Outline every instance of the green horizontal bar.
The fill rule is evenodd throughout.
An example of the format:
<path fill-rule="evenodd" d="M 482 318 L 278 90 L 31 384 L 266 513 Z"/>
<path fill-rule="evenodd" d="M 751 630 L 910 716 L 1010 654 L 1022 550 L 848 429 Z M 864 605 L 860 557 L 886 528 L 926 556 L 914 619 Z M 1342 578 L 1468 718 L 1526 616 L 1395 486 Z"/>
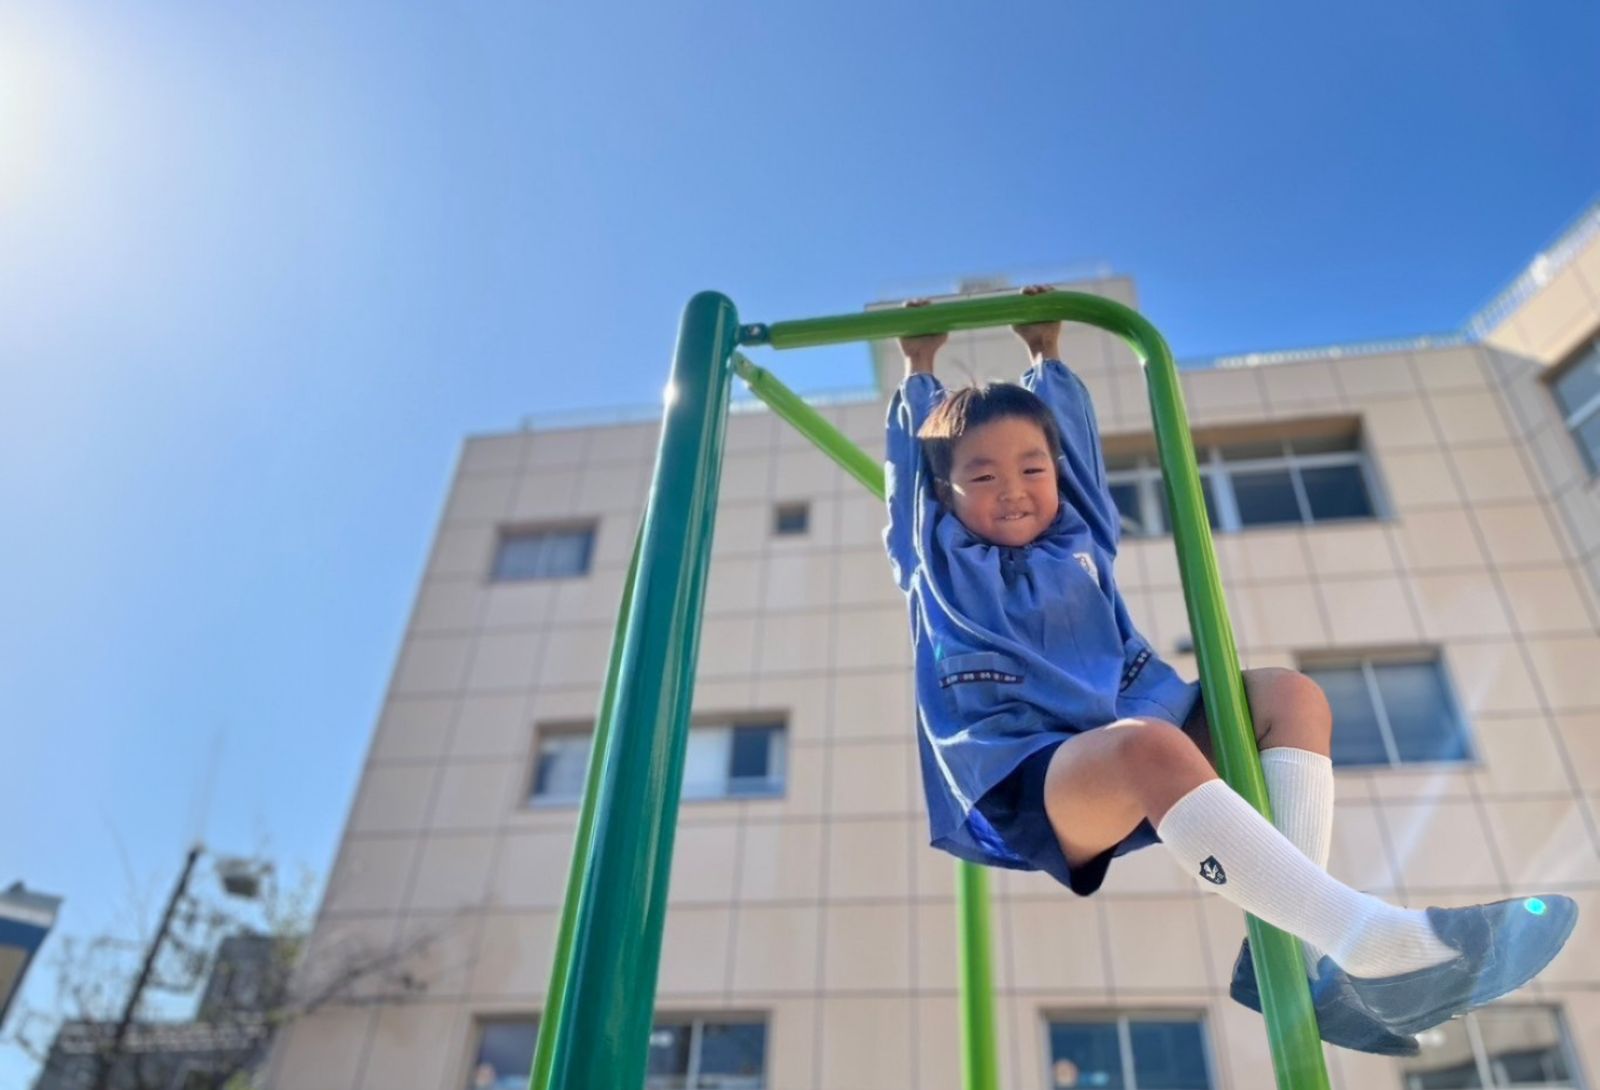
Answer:
<path fill-rule="evenodd" d="M 1076 321 L 1095 325 L 1132 341 L 1145 330 L 1155 331 L 1132 309 L 1102 296 L 1062 291 L 1026 296 L 1021 294 L 939 303 L 915 308 L 901 307 L 866 312 L 741 327 L 740 345 L 768 345 L 779 350 L 993 327 L 1027 322 Z"/>

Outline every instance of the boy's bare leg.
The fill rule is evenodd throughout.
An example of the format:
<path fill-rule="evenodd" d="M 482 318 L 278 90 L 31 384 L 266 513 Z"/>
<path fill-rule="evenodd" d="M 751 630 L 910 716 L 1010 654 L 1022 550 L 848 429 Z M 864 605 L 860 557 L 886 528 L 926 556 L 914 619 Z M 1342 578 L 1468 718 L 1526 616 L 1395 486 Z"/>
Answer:
<path fill-rule="evenodd" d="M 1210 733 L 1203 709 L 1199 706 L 1181 731 L 1161 720 L 1132 719 L 1077 736 L 1057 749 L 1048 771 L 1045 788 L 1047 813 L 1071 865 L 1081 865 L 1121 841 L 1147 816 L 1156 824 L 1173 802 L 1215 775 Z M 1305 676 L 1287 668 L 1245 670 L 1244 682 L 1260 749 L 1287 747 L 1327 756 L 1331 743 L 1331 714 L 1321 690 Z"/>
<path fill-rule="evenodd" d="M 1202 752 L 1175 725 L 1158 720 L 1130 719 L 1072 737 L 1056 749 L 1047 772 L 1044 794 L 1047 814 L 1070 865 L 1080 866 L 1120 842 L 1147 817 L 1157 823 L 1173 803 L 1216 774 Z"/>

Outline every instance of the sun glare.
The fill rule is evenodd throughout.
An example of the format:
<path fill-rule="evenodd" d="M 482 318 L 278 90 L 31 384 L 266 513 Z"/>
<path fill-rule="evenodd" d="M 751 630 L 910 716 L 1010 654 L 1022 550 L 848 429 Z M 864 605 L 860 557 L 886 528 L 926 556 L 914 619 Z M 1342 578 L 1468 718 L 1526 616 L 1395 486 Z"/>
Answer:
<path fill-rule="evenodd" d="M 45 192 L 53 152 L 64 143 L 63 136 L 69 125 L 70 106 L 82 93 L 86 69 L 63 27 L 15 12 L 0 15 L 0 209 L 13 208 Z"/>

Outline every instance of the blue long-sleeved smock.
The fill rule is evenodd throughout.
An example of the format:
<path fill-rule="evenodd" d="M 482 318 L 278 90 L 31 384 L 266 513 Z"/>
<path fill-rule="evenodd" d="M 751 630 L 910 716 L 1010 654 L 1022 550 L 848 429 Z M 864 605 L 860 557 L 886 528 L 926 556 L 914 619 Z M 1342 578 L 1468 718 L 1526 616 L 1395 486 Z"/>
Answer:
<path fill-rule="evenodd" d="M 1029 368 L 1020 381 L 1051 408 L 1064 444 L 1058 463 L 1061 504 L 1056 520 L 1037 539 L 1019 549 L 992 544 L 974 535 L 938 501 L 917 432 L 946 392 L 934 375 L 907 376 L 889 405 L 886 480 L 889 521 L 883 537 L 895 579 L 907 596 L 912 639 L 921 767 L 933 846 L 978 863 L 1023 869 L 1032 865 L 1007 846 L 974 805 L 1030 755 L 1067 737 L 1130 716 L 1151 716 L 1182 724 L 1199 690 L 1179 677 L 1135 629 L 1113 575 L 1121 521 L 1106 480 L 1098 426 L 1088 390 L 1064 364 L 1054 360 Z"/>

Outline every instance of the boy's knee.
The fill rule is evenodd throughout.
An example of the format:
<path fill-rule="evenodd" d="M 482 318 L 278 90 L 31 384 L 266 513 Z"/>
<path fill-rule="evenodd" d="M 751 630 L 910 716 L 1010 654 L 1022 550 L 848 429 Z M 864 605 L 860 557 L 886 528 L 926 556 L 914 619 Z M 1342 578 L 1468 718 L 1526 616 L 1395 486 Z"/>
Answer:
<path fill-rule="evenodd" d="M 1272 667 L 1250 671 L 1253 688 L 1265 695 L 1274 734 L 1291 732 L 1308 743 L 1321 743 L 1324 747 L 1331 737 L 1332 721 L 1331 707 L 1323 690 L 1314 680 L 1299 671 L 1282 667 Z"/>
<path fill-rule="evenodd" d="M 1176 724 L 1163 720 L 1151 718 L 1122 719 L 1112 725 L 1117 731 L 1120 756 L 1142 771 L 1155 771 L 1191 767 L 1197 762 L 1209 768 L 1209 764 L 1197 746 Z"/>

